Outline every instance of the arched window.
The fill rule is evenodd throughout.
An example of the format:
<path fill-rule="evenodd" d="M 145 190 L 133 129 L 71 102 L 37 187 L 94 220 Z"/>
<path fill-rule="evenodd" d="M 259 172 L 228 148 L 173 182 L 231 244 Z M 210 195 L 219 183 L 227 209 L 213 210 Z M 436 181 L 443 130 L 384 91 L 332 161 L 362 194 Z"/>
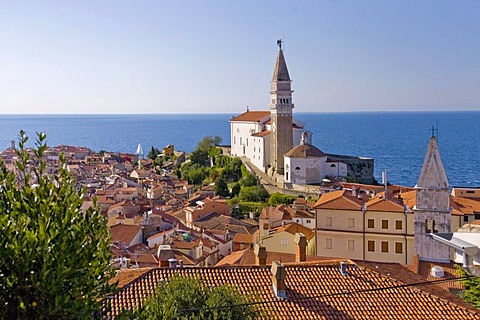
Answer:
<path fill-rule="evenodd" d="M 296 171 L 300 171 L 300 167 L 296 167 L 295 169 Z"/>
<path fill-rule="evenodd" d="M 335 168 L 337 166 L 335 164 L 331 164 L 330 167 Z"/>

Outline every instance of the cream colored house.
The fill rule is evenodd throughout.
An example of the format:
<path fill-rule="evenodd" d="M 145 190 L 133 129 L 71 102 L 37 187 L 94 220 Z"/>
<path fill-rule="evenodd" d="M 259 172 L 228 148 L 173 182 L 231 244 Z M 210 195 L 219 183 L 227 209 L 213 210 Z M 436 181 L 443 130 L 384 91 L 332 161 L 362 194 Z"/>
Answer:
<path fill-rule="evenodd" d="M 296 223 L 290 223 L 282 226 L 276 227 L 269 230 L 269 234 L 260 238 L 255 242 L 262 244 L 266 248 L 267 252 L 279 252 L 286 253 L 295 254 L 296 251 L 295 236 L 296 233 L 301 233 L 305 235 L 307 242 L 307 255 L 314 255 L 315 247 L 314 231 L 308 228 L 303 226 Z"/>
<path fill-rule="evenodd" d="M 413 249 L 413 215 L 396 199 L 382 196 L 376 197 L 370 200 L 364 196 L 360 197 L 347 190 L 339 190 L 321 196 L 315 207 L 317 215 L 317 255 L 324 256 L 383 262 L 393 262 L 405 264 L 411 263 L 413 254 L 409 254 Z"/>

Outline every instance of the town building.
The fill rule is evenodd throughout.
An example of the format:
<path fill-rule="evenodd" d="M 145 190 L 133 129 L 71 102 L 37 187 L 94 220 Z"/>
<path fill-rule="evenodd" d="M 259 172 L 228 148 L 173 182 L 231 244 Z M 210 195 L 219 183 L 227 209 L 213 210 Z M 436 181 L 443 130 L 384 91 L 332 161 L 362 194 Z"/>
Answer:
<path fill-rule="evenodd" d="M 335 260 L 284 263 L 273 261 L 270 266 L 265 265 L 235 266 L 184 268 L 173 265 L 167 268 L 157 268 L 142 270 L 126 270 L 118 274 L 116 279 L 124 286 L 103 301 L 108 314 L 106 316 L 111 319 L 125 310 L 134 310 L 140 306 L 146 298 L 152 295 L 157 285 L 175 276 L 188 277 L 194 276 L 202 279 L 204 287 L 212 287 L 226 285 L 234 287 L 241 294 L 253 300 L 264 319 L 448 319 L 479 319 L 479 312 L 461 300 L 453 294 L 431 286 L 420 285 L 422 278 L 397 264 L 390 266 L 388 275 L 382 273 L 383 265 L 372 268 L 356 264 L 349 260 L 343 261 Z M 260 256 L 258 260 L 268 259 Z"/>
<path fill-rule="evenodd" d="M 310 143 L 312 139 L 312 133 L 306 130 L 306 124 L 292 116 L 294 110 L 292 83 L 282 48 L 282 40 L 277 41 L 279 48 L 271 81 L 269 111 L 251 111 L 247 106 L 247 111 L 230 119 L 231 137 L 231 147 L 230 152 L 231 156 L 245 157 L 257 168 L 275 178 L 279 186 L 283 187 L 284 183 L 304 185 L 309 184 L 320 184 L 322 179 L 329 178 L 344 180 L 349 176 L 361 182 L 368 183 L 374 182 L 373 174 L 374 170 L 374 159 L 328 154 L 324 153 Z"/>
<path fill-rule="evenodd" d="M 449 196 L 447 180 L 436 142 L 436 138 L 432 136 L 418 182 L 414 189 L 388 188 L 381 192 L 375 187 L 362 186 L 364 190 L 356 189 L 352 184 L 349 190 L 344 189 L 322 194 L 315 205 L 317 230 L 316 235 L 316 255 L 370 261 L 412 264 L 416 255 L 421 261 L 442 262 L 450 262 L 450 250 L 440 243 L 436 244 L 431 238 L 430 233 L 455 231 L 465 223 L 475 221 L 475 215 L 480 213 L 480 202 L 460 197 Z"/>

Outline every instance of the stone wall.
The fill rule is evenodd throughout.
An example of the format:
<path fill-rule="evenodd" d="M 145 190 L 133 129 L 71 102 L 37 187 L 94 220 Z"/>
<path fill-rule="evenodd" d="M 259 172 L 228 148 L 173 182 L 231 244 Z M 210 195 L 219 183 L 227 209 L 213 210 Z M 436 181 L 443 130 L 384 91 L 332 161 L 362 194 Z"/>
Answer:
<path fill-rule="evenodd" d="M 345 163 L 347 166 L 347 175 L 355 179 L 360 183 L 368 184 L 372 184 L 376 182 L 374 175 L 374 159 L 370 158 L 357 157 L 341 155 L 328 154 L 327 156 L 333 160 Z"/>

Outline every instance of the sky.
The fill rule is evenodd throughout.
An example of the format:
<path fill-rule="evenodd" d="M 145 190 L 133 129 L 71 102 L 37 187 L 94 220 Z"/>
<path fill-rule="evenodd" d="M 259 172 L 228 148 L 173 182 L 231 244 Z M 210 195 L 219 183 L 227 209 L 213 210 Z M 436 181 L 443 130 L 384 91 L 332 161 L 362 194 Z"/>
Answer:
<path fill-rule="evenodd" d="M 199 113 L 242 113 L 248 105 L 251 110 L 267 110 L 271 78 L 278 49 L 276 39 L 284 38 L 284 52 L 291 78 L 296 112 L 430 111 L 463 110 L 480 110 L 480 1 L 339 1 L 203 1 L 88 1 L 0 1 L 0 114 Z"/>

